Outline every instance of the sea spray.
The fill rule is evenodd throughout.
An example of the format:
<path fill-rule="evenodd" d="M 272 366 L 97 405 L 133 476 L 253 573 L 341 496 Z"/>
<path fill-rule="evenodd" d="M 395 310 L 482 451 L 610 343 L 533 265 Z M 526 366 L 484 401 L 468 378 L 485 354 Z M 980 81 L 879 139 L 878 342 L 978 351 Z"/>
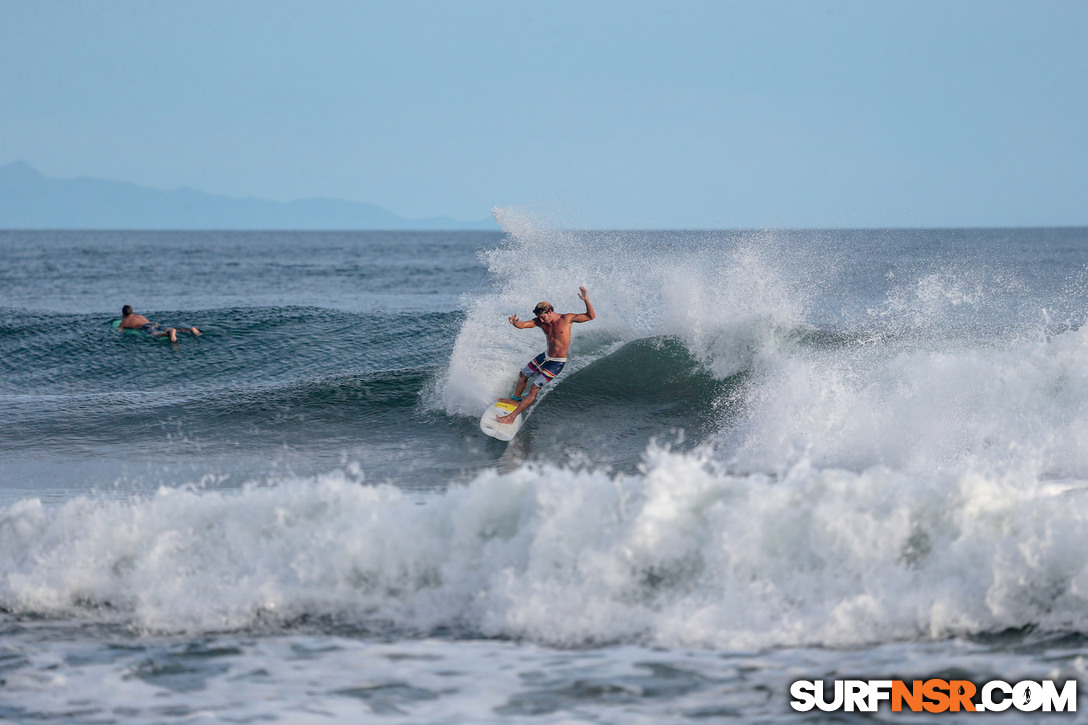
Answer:
<path fill-rule="evenodd" d="M 550 299 L 559 311 L 581 311 L 576 288 L 586 285 L 597 310 L 597 320 L 574 329 L 567 375 L 633 341 L 658 337 L 679 338 L 709 371 L 723 379 L 749 368 L 757 356 L 768 354 L 804 322 L 804 292 L 789 278 L 781 246 L 770 232 L 726 239 L 710 234 L 641 235 L 633 233 L 557 229 L 513 208 L 494 212 L 506 233 L 500 245 L 482 252 L 494 291 L 465 300 L 466 314 L 448 361 L 425 397 L 425 405 L 452 414 L 475 416 L 511 386 L 518 370 L 544 346 L 543 337 L 513 329 L 506 320 L 513 313 L 525 318 L 537 299 Z"/>
<path fill-rule="evenodd" d="M 878 464 L 913 473 L 978 469 L 998 471 L 1025 467 L 1040 476 L 1088 478 L 1088 453 L 1081 443 L 1088 434 L 1088 331 L 1083 327 L 1046 338 L 1026 336 L 980 345 L 946 341 L 890 340 L 878 345 L 855 343 L 821 350 L 801 348 L 783 352 L 763 368 L 763 376 L 746 400 L 744 419 L 718 436 L 723 452 L 744 468 L 771 469 L 801 445 L 822 465 L 841 466 L 858 471 Z"/>

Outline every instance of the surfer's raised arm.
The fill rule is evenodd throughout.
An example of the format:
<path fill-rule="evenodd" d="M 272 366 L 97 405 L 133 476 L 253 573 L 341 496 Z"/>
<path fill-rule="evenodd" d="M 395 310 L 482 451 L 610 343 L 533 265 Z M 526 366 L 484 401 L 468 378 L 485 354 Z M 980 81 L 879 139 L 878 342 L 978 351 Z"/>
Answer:
<path fill-rule="evenodd" d="M 588 298 L 586 287 L 580 286 L 578 297 L 585 303 L 586 311 L 584 314 L 575 314 L 572 318 L 572 322 L 580 323 L 595 319 L 595 312 L 591 303 Z"/>

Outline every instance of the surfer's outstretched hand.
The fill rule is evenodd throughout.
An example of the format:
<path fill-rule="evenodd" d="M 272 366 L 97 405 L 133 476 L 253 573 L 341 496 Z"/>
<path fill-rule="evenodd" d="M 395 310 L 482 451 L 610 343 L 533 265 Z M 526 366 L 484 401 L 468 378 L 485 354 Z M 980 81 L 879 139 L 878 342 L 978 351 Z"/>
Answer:
<path fill-rule="evenodd" d="M 587 301 L 587 291 L 585 286 L 580 286 L 579 291 L 578 298 L 583 301 Z"/>
<path fill-rule="evenodd" d="M 511 315 L 508 319 L 510 323 L 516 326 L 519 321 L 520 323 L 520 321 L 517 314 Z"/>

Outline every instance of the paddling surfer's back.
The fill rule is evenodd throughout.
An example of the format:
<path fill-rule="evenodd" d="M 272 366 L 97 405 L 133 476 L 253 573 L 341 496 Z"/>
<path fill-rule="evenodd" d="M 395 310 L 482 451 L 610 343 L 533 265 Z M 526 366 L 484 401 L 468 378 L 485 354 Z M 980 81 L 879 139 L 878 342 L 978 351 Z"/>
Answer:
<path fill-rule="evenodd" d="M 153 323 L 142 315 L 134 313 L 132 306 L 125 304 L 122 309 L 122 318 L 119 329 L 129 329 L 140 330 L 154 337 L 169 336 L 171 342 L 176 342 L 178 330 L 189 332 L 198 337 L 201 333 L 196 327 L 166 327 L 158 323 Z"/>

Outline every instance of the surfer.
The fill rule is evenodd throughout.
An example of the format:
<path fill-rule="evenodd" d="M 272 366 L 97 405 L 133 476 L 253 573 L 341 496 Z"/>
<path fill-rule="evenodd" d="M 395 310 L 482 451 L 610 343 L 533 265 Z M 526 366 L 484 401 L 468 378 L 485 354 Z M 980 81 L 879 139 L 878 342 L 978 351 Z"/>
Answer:
<path fill-rule="evenodd" d="M 177 330 L 189 332 L 195 336 L 202 335 L 196 327 L 165 327 L 158 323 L 152 323 L 146 317 L 134 313 L 131 305 L 124 305 L 122 309 L 122 317 L 120 329 L 129 329 L 140 330 L 154 337 L 170 336 L 171 342 L 177 342 Z"/>
<path fill-rule="evenodd" d="M 542 328 L 547 340 L 547 350 L 532 359 L 520 373 L 513 397 L 501 401 L 517 405 L 509 414 L 497 418 L 496 422 L 503 424 L 511 423 L 525 410 L 531 406 L 540 390 L 558 375 L 564 366 L 570 345 L 572 324 L 586 322 L 595 319 L 595 312 L 588 298 L 586 288 L 581 286 L 578 296 L 586 305 L 586 313 L 556 313 L 549 302 L 541 301 L 534 308 L 534 320 L 521 321 L 516 314 L 507 319 L 518 329 Z M 526 394 L 526 387 L 531 377 L 533 381 Z"/>

